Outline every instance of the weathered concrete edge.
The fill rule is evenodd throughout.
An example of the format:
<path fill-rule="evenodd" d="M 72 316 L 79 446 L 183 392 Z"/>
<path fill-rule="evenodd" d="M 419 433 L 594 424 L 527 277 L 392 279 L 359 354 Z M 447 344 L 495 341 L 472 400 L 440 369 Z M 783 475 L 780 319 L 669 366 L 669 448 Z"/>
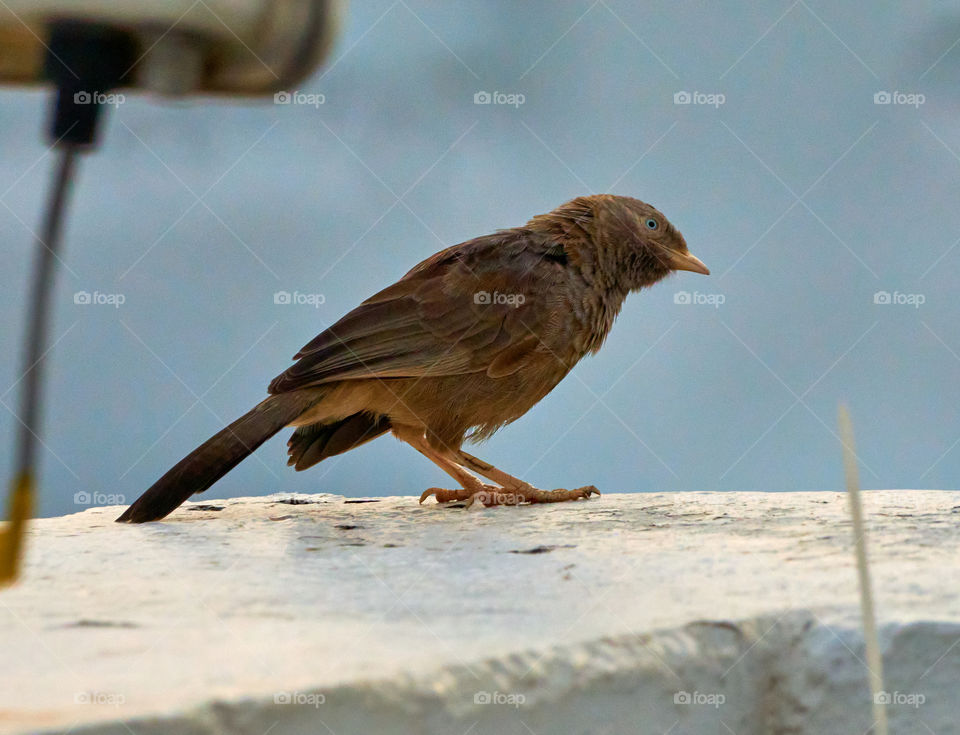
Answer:
<path fill-rule="evenodd" d="M 326 729 L 339 734 L 376 732 L 444 734 L 469 730 L 472 734 L 517 731 L 518 719 L 537 734 L 593 731 L 600 725 L 608 732 L 634 732 L 642 721 L 644 731 L 664 732 L 679 724 L 684 732 L 723 732 L 719 722 L 740 735 L 768 733 L 832 733 L 865 732 L 871 725 L 870 697 L 861 632 L 829 625 L 811 612 L 798 610 L 740 622 L 698 621 L 674 630 L 608 638 L 573 646 L 555 646 L 545 651 L 523 651 L 504 658 L 442 668 L 432 676 L 359 681 L 330 690 L 262 693 L 233 701 L 214 700 L 187 711 L 92 723 L 70 730 L 78 735 L 218 735 L 311 735 Z M 894 700 L 888 710 L 893 731 L 915 731 L 922 724 L 937 734 L 960 732 L 956 711 L 955 689 L 960 674 L 960 624 L 930 621 L 885 625 L 882 629 L 886 689 Z M 56 727 L 40 734 L 62 733 Z"/>

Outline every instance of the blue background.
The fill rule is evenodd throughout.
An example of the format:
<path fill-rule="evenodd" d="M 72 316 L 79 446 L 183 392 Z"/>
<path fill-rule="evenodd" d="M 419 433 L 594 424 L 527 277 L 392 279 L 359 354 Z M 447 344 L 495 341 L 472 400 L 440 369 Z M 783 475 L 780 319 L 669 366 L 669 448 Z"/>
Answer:
<path fill-rule="evenodd" d="M 594 483 L 605 491 L 839 489 L 840 451 L 835 432 L 837 402 L 848 401 L 855 421 L 864 486 L 956 488 L 960 462 L 958 278 L 960 274 L 960 84 L 960 14 L 947 3 L 873 5 L 811 1 L 740 4 L 594 2 L 354 3 L 326 66 L 297 89 L 325 96 L 323 105 L 161 103 L 134 95 L 109 114 L 100 151 L 83 159 L 70 208 L 56 302 L 42 461 L 42 515 L 74 512 L 77 492 L 123 495 L 129 503 L 180 457 L 263 397 L 267 383 L 305 342 L 365 298 L 441 247 L 524 221 L 582 193 L 613 192 L 649 200 L 669 217 L 714 275 L 681 274 L 629 298 L 605 348 L 584 362 L 528 415 L 473 452 L 545 489 Z M 0 91 L 0 311 L 0 397 L 0 477 L 10 476 L 28 268 L 53 163 L 43 136 L 49 95 L 38 89 Z M 287 491 L 412 495 L 449 480 L 416 452 L 388 437 L 299 474 L 285 467 L 285 430 L 208 492 L 210 498 Z M 320 307 L 274 304 L 277 291 L 323 294 Z M 473 104 L 478 91 L 525 95 L 522 106 Z M 724 95 L 722 106 L 673 104 L 679 91 Z M 80 291 L 124 295 L 123 306 L 74 304 Z M 925 95 L 919 106 L 873 103 L 879 91 Z M 724 296 L 720 306 L 674 303 L 680 291 Z M 921 305 L 874 303 L 881 292 L 920 295 Z"/>

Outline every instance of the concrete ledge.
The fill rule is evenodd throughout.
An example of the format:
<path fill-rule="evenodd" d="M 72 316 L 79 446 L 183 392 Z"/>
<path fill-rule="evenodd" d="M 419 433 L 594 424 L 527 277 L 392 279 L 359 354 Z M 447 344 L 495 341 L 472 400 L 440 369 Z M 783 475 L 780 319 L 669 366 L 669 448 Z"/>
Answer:
<path fill-rule="evenodd" d="M 406 497 L 359 504 L 333 495 L 283 495 L 189 504 L 161 525 L 131 526 L 111 523 L 120 508 L 101 508 L 32 523 L 25 581 L 0 597 L 0 733 L 172 733 L 276 735 L 375 733 L 714 733 L 864 733 L 871 724 L 849 524 L 842 493 L 676 493 L 603 496 L 592 501 L 539 507 L 447 510 Z M 959 492 L 873 491 L 864 498 L 894 733 L 960 733 L 956 687 L 960 679 Z"/>

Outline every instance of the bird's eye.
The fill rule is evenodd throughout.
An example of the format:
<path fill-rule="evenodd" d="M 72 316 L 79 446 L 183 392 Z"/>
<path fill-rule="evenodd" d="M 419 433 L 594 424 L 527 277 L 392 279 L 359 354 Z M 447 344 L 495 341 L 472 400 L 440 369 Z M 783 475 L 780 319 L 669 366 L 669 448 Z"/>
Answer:
<path fill-rule="evenodd" d="M 658 229 L 658 222 L 652 218 L 648 218 L 645 223 L 646 227 L 651 230 L 655 230 Z"/>

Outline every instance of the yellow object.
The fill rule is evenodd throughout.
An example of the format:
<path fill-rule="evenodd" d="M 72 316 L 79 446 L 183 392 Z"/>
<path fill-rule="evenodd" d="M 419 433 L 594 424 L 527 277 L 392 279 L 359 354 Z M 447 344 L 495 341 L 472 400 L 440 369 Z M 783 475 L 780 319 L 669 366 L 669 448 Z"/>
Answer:
<path fill-rule="evenodd" d="M 5 528 L 0 529 L 0 586 L 12 585 L 17 579 L 23 550 L 27 519 L 32 516 L 34 496 L 34 485 L 32 473 L 24 473 L 17 477 L 13 484 L 9 501 L 8 522 Z"/>

